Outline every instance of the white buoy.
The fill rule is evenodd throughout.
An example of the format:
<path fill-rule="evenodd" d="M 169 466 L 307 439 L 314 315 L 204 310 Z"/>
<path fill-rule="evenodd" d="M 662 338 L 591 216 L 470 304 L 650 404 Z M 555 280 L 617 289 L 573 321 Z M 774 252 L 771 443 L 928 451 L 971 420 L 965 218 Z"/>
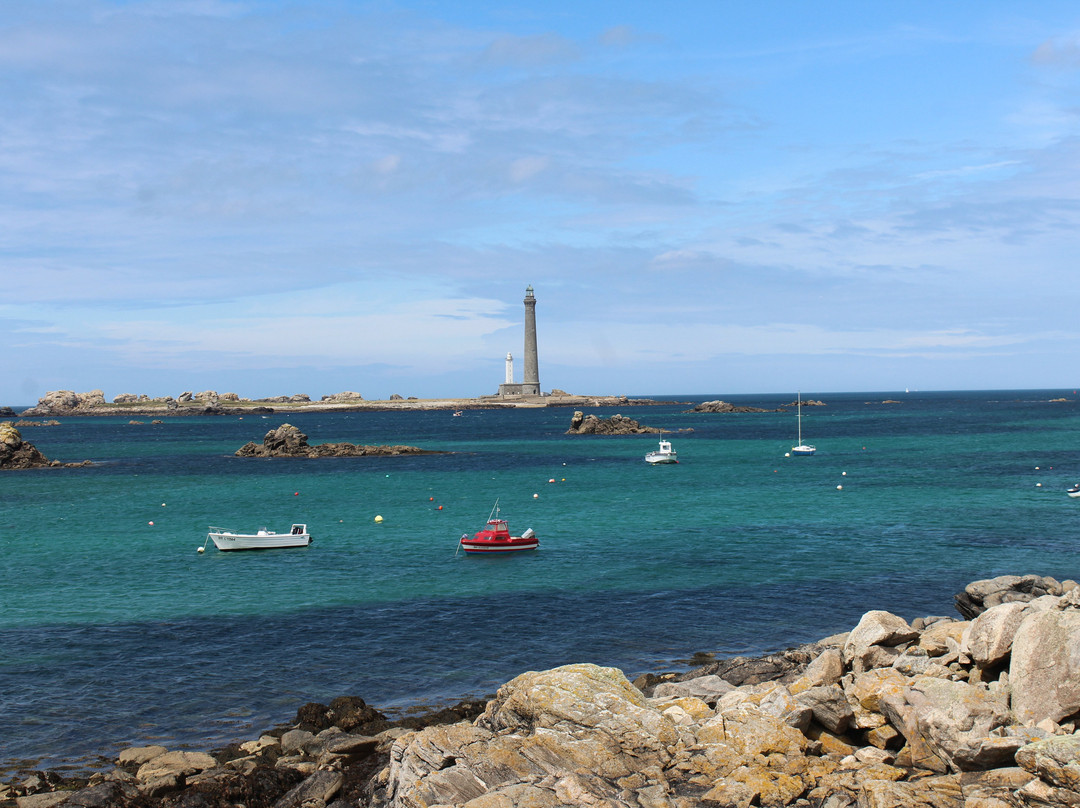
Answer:
<path fill-rule="evenodd" d="M 1043 485 L 1040 483 L 1036 483 L 1036 487 L 1040 487 Z"/>
<path fill-rule="evenodd" d="M 837 485 L 836 488 L 838 490 L 843 490 L 843 486 L 841 485 Z"/>
<path fill-rule="evenodd" d="M 203 553 L 205 548 L 201 546 L 197 548 L 197 552 L 199 553 Z"/>
<path fill-rule="evenodd" d="M 534 499 L 538 499 L 538 493 L 534 493 L 533 496 Z"/>
<path fill-rule="evenodd" d="M 786 457 L 790 457 L 790 453 L 785 453 L 784 456 Z"/>
<path fill-rule="evenodd" d="M 843 473 L 842 471 L 842 476 L 846 476 L 846 471 L 844 471 Z"/>

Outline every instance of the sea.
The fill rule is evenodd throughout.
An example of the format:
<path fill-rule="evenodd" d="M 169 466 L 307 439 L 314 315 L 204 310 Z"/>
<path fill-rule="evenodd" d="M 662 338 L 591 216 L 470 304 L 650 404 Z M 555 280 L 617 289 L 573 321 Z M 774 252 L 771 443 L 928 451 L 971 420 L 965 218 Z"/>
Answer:
<path fill-rule="evenodd" d="M 580 661 L 621 668 L 631 679 L 644 672 L 687 671 L 696 652 L 723 657 L 765 654 L 848 630 L 870 609 L 887 609 L 909 620 L 930 614 L 958 617 L 952 597 L 971 581 L 1008 573 L 1080 579 L 1080 501 L 1065 494 L 1080 478 L 1080 397 L 1075 390 L 802 394 L 825 405 L 803 407 L 802 438 L 818 447 L 814 457 L 787 456 L 797 434 L 795 394 L 651 396 L 673 403 L 582 409 L 606 418 L 617 413 L 668 431 L 679 463 L 652 467 L 642 459 L 658 436 L 568 436 L 571 408 L 315 413 L 177 417 L 131 424 L 131 417 L 60 417 L 60 424 L 20 429 L 50 459 L 94 462 L 90 467 L 0 472 L 0 779 L 38 768 L 80 773 L 106 767 L 120 749 L 136 744 L 208 751 L 290 721 L 302 704 L 356 695 L 390 716 L 492 694 L 517 674 Z M 299 459 L 237 458 L 233 452 L 288 420 L 316 443 L 408 444 L 444 453 L 419 456 Z M 515 534 L 531 526 L 541 540 L 538 551 L 494 558 L 458 553 L 460 535 L 480 530 L 496 503 Z M 315 541 L 308 548 L 226 553 L 205 542 L 209 528 L 287 531 L 292 523 L 307 523 Z M 718 414 L 688 412 L 693 403 L 714 399 L 781 412 Z"/>

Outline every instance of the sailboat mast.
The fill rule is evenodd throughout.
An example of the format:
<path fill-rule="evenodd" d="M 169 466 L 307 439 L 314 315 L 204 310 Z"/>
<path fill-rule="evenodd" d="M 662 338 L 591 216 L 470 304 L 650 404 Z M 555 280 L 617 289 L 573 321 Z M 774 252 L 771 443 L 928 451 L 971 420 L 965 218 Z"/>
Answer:
<path fill-rule="evenodd" d="M 798 407 L 797 411 L 798 433 L 798 445 L 802 447 L 801 428 L 801 390 L 798 393 Z"/>

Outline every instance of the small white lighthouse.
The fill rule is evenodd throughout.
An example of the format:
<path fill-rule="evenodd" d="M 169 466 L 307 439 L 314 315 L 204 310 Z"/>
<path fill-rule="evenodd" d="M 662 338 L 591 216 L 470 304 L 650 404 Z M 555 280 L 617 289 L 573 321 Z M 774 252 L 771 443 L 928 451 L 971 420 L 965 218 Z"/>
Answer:
<path fill-rule="evenodd" d="M 509 351 L 506 356 L 505 381 L 506 384 L 513 384 L 513 359 L 511 354 Z"/>

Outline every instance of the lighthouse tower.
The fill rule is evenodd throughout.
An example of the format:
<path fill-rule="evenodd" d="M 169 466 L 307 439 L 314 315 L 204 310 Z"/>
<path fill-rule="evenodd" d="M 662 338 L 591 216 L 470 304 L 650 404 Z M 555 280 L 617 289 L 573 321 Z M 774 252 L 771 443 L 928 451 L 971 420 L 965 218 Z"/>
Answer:
<path fill-rule="evenodd" d="M 525 313 L 524 352 L 525 357 L 524 374 L 522 386 L 522 394 L 528 396 L 540 396 L 540 392 L 535 312 L 536 301 L 533 288 L 530 284 L 526 289 L 524 301 Z"/>
<path fill-rule="evenodd" d="M 509 352 L 506 357 L 506 370 L 505 383 L 499 386 L 498 397 L 541 396 L 538 369 L 538 360 L 535 313 L 536 299 L 531 285 L 526 288 L 524 301 L 525 309 L 524 352 L 524 378 L 522 383 L 513 383 L 513 359 Z"/>

